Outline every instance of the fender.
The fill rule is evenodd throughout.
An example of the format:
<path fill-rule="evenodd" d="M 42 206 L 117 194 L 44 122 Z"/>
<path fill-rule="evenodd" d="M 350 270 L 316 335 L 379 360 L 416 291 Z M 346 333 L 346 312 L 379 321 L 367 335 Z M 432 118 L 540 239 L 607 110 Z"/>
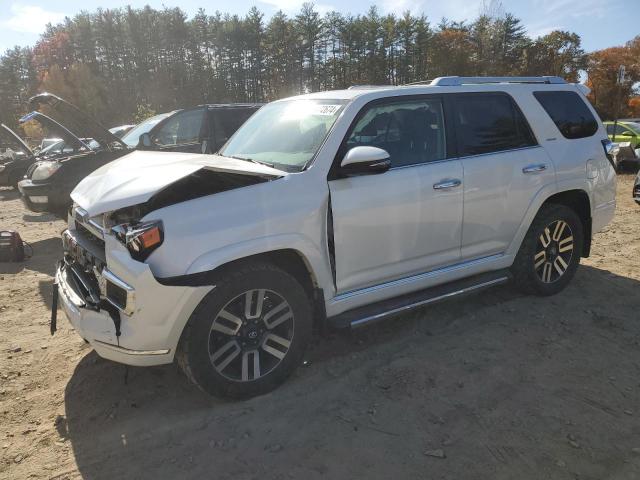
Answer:
<path fill-rule="evenodd" d="M 205 253 L 194 260 L 186 271 L 184 276 L 190 276 L 209 272 L 230 262 L 251 256 L 281 250 L 293 250 L 299 253 L 308 266 L 318 285 L 323 287 L 332 284 L 332 279 L 327 252 L 322 250 L 310 239 L 304 235 L 296 233 L 290 233 L 261 237 L 225 246 Z M 333 293 L 325 290 L 325 295 L 333 295 Z"/>
<path fill-rule="evenodd" d="M 514 258 L 518 252 L 526 234 L 533 220 L 543 204 L 551 197 L 556 194 L 566 191 L 575 190 L 581 190 L 586 192 L 589 197 L 591 211 L 593 214 L 593 205 L 590 187 L 586 179 L 574 179 L 546 185 L 540 189 L 532 200 L 528 209 L 524 216 L 519 228 L 511 243 L 504 254 Z"/>

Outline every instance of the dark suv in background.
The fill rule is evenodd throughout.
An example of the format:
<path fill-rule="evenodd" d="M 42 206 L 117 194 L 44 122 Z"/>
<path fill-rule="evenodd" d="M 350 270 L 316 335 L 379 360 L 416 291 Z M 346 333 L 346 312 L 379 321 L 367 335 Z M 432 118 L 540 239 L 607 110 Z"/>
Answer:
<path fill-rule="evenodd" d="M 263 105 L 259 104 L 209 104 L 187 109 L 175 111 L 169 116 L 163 119 L 149 131 L 140 135 L 137 148 L 145 150 L 203 153 L 215 153 L 248 118 Z"/>
<path fill-rule="evenodd" d="M 28 169 L 25 177 L 18 185 L 23 201 L 28 209 L 35 212 L 49 212 L 65 218 L 67 210 L 71 204 L 70 193 L 83 178 L 96 169 L 136 149 L 179 152 L 210 153 L 217 151 L 244 121 L 259 108 L 259 104 L 238 104 L 204 105 L 155 117 L 147 121 L 148 130 L 140 125 L 129 132 L 135 135 L 143 131 L 136 142 L 128 133 L 121 140 L 97 122 L 63 99 L 48 93 L 43 93 L 32 98 L 29 103 L 35 110 L 45 107 L 49 113 L 59 119 L 61 123 L 39 111 L 32 112 L 24 119 L 38 121 L 47 129 L 63 133 L 66 142 L 76 146 L 72 154 L 50 160 L 34 162 Z M 85 142 L 80 138 L 92 138 L 92 142 Z"/>

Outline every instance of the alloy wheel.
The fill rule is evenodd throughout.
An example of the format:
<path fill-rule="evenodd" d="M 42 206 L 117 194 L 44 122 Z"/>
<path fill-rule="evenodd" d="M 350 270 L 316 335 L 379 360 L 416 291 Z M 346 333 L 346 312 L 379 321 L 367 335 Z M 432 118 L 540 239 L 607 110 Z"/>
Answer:
<path fill-rule="evenodd" d="M 539 279 L 544 283 L 553 283 L 562 277 L 571 263 L 573 255 L 574 240 L 573 233 L 568 223 L 563 220 L 556 220 L 545 227 L 538 239 L 534 260 L 534 268 Z"/>
<path fill-rule="evenodd" d="M 256 380 L 268 374 L 282 362 L 290 348 L 294 333 L 294 319 L 293 312 L 288 302 L 276 292 L 265 289 L 253 289 L 242 293 L 231 300 L 218 312 L 211 326 L 208 341 L 208 350 L 211 363 L 217 372 L 229 380 L 244 382 Z"/>

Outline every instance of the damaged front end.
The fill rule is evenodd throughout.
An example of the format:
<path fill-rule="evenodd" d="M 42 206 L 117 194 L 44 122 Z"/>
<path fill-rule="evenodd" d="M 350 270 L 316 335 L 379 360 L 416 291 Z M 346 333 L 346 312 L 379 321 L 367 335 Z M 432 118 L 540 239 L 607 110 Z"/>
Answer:
<path fill-rule="evenodd" d="M 129 182 L 119 182 L 119 172 L 110 177 L 108 168 L 98 174 L 90 188 L 81 188 L 83 201 L 104 187 L 104 194 L 79 207 L 78 196 L 73 195 L 76 202 L 70 212 L 67 229 L 62 234 L 64 257 L 56 271 L 57 296 L 63 309 L 79 334 L 92 345 L 101 356 L 132 365 L 156 365 L 172 361 L 183 324 L 204 295 L 214 287 L 210 285 L 167 285 L 153 275 L 150 255 L 163 245 L 165 235 L 162 208 L 230 190 L 246 187 L 283 177 L 286 173 L 245 162 L 219 162 L 223 167 L 213 167 L 210 159 L 208 164 L 187 165 L 171 164 L 173 179 L 155 177 L 155 188 L 143 181 L 142 168 L 140 177 L 129 177 Z M 246 165 L 258 171 L 239 170 Z M 56 328 L 53 313 L 52 330 Z M 184 173 L 176 176 L 176 169 Z"/>
<path fill-rule="evenodd" d="M 64 293 L 77 309 L 87 309 L 97 312 L 103 311 L 107 312 L 113 323 L 116 338 L 117 342 L 121 334 L 121 313 L 130 316 L 135 312 L 135 289 L 109 271 L 106 265 L 104 240 L 99 239 L 85 226 L 76 220 L 74 229 L 68 229 L 63 232 L 62 237 L 64 256 L 58 266 L 56 280 L 57 287 L 64 289 Z M 56 323 L 52 321 L 52 331 Z"/>

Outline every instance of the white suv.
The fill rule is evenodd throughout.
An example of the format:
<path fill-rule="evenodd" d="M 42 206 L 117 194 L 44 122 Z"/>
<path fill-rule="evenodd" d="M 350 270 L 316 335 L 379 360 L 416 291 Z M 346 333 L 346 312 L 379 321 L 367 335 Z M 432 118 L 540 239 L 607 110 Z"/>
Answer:
<path fill-rule="evenodd" d="M 58 299 L 76 330 L 102 357 L 138 366 L 171 363 L 176 357 L 188 376 L 208 393 L 243 398 L 265 392 L 282 382 L 300 362 L 315 326 L 359 326 L 414 307 L 511 280 L 525 291 L 540 295 L 556 294 L 570 282 L 582 257 L 589 255 L 591 237 L 613 218 L 615 207 L 615 173 L 607 156 L 607 133 L 580 87 L 555 77 L 513 78 L 478 78 L 442 77 L 427 84 L 398 87 L 362 87 L 304 95 L 270 103 L 253 115 L 216 155 L 136 152 L 106 165 L 83 180 L 71 195 L 75 203 L 63 239 L 65 256 L 57 271 Z"/>

